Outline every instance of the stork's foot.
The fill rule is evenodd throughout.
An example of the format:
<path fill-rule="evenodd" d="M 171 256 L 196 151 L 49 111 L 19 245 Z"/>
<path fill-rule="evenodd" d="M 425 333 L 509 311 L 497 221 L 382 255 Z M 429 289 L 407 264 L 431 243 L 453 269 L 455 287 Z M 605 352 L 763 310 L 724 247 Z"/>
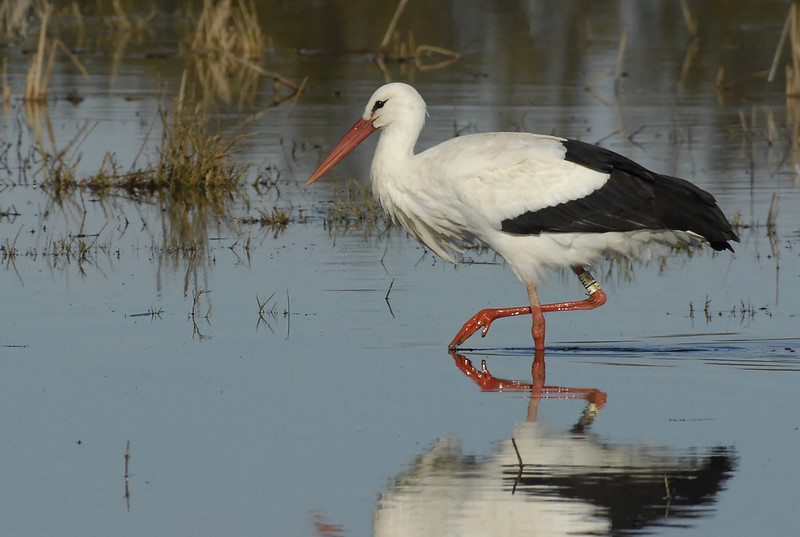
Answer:
<path fill-rule="evenodd" d="M 481 337 L 485 337 L 492 322 L 498 318 L 521 315 L 526 315 L 531 313 L 531 308 L 527 306 L 519 307 L 492 309 L 485 309 L 480 311 L 464 324 L 449 345 L 449 349 L 454 349 L 463 343 L 477 331 L 481 329 Z"/>

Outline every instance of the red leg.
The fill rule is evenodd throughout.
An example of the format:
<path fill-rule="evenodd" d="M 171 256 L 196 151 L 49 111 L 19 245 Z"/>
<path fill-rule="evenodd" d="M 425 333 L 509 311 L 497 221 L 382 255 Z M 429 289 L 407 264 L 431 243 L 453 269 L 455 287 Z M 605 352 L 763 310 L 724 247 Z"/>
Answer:
<path fill-rule="evenodd" d="M 536 288 L 533 284 L 529 284 L 527 289 L 531 306 L 532 324 L 531 332 L 534 343 L 534 348 L 537 353 L 544 351 L 545 327 L 545 320 L 543 314 L 544 309 L 539 300 Z"/>
<path fill-rule="evenodd" d="M 533 284 L 527 286 L 531 306 L 493 309 L 485 309 L 480 311 L 464 324 L 451 342 L 448 348 L 453 349 L 465 342 L 469 337 L 481 329 L 481 336 L 485 337 L 492 322 L 499 318 L 531 314 L 533 319 L 531 330 L 536 350 L 544 350 L 545 322 L 543 312 L 582 310 L 593 309 L 602 305 L 606 302 L 607 297 L 588 271 L 580 267 L 572 267 L 574 271 L 590 295 L 584 300 L 540 305 L 536 289 Z"/>
<path fill-rule="evenodd" d="M 593 309 L 603 305 L 607 299 L 606 295 L 594 280 L 589 272 L 580 267 L 573 267 L 573 270 L 581 281 L 589 294 L 587 298 L 583 300 L 548 304 L 541 306 L 542 312 L 584 310 Z"/>

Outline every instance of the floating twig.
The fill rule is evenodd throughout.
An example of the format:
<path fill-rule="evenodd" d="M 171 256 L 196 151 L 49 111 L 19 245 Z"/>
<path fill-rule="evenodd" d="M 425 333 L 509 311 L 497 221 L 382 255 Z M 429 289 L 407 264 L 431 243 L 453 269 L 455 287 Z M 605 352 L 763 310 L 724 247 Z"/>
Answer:
<path fill-rule="evenodd" d="M 290 297 L 288 289 L 286 290 L 287 308 L 284 315 L 287 317 L 287 327 L 286 340 L 288 340 L 290 335 L 291 317 Z"/>
<path fill-rule="evenodd" d="M 393 286 L 395 280 L 393 278 L 390 283 L 389 287 L 385 295 L 384 299 L 387 305 L 392 318 L 396 317 L 395 316 L 389 300 L 389 296 Z"/>
<path fill-rule="evenodd" d="M 394 277 L 391 281 L 388 289 L 385 296 L 385 300 L 387 300 L 388 302 L 390 292 L 391 292 L 394 282 Z"/>
<path fill-rule="evenodd" d="M 128 511 L 130 511 L 130 498 L 131 498 L 129 486 L 130 475 L 130 462 L 131 458 L 130 449 L 130 440 L 128 440 L 126 446 L 124 454 L 124 497 L 126 505 Z"/>

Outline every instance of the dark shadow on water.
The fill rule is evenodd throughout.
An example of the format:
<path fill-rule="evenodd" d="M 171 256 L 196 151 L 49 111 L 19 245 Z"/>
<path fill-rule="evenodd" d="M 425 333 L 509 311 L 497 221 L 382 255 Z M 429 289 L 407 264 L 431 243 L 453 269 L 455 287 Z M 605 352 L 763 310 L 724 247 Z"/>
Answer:
<path fill-rule="evenodd" d="M 722 334 L 715 334 L 715 338 L 724 336 L 725 340 L 680 343 L 667 345 L 654 344 L 637 341 L 623 342 L 580 342 L 547 346 L 546 355 L 551 360 L 568 358 L 590 361 L 599 365 L 650 367 L 673 367 L 684 361 L 697 361 L 711 365 L 758 371 L 800 372 L 800 338 L 762 339 L 739 339 Z M 458 349 L 459 353 L 470 356 L 483 356 L 530 357 L 535 350 L 530 347 L 499 347 L 476 349 Z"/>

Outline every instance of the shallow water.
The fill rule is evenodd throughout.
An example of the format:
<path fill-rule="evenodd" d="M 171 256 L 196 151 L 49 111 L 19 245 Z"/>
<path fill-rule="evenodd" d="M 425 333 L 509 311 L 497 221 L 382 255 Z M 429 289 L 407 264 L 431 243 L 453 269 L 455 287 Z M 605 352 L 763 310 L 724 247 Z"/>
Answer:
<path fill-rule="evenodd" d="M 272 40 L 266 67 L 308 85 L 297 101 L 274 107 L 272 81 L 259 80 L 252 94 L 214 100 L 214 126 L 224 133 L 245 132 L 236 159 L 253 165 L 251 178 L 273 166 L 277 188 L 249 189 L 217 215 L 200 209 L 176 214 L 161 206 L 78 193 L 58 201 L 41 188 L 34 169 L 5 169 L 0 196 L 0 243 L 19 252 L 2 260 L 0 323 L 0 529 L 16 535 L 402 535 L 533 534 L 784 535 L 797 528 L 800 426 L 794 403 L 800 371 L 800 263 L 798 255 L 800 197 L 792 135 L 794 109 L 785 100 L 782 74 L 771 84 L 758 77 L 715 91 L 717 69 L 730 84 L 770 66 L 787 11 L 783 2 L 695 5 L 700 38 L 696 53 L 677 5 L 619 1 L 613 4 L 541 2 L 488 5 L 473 2 L 410 4 L 398 30 L 413 30 L 416 42 L 453 48 L 464 54 L 458 62 L 433 71 L 389 63 L 390 77 L 414 83 L 428 102 L 430 117 L 419 146 L 425 147 L 461 132 L 522 129 L 585 139 L 624 153 L 653 169 L 687 178 L 714 193 L 724 210 L 743 224 L 735 255 L 700 250 L 628 267 L 612 261 L 594 271 L 610 298 L 602 310 L 548 316 L 547 376 L 531 349 L 529 319 L 495 322 L 486 339 L 471 339 L 462 355 L 449 355 L 446 346 L 462 322 L 481 307 L 524 304 L 525 291 L 508 268 L 488 253 L 469 252 L 475 263 L 450 267 L 398 230 L 330 229 L 324 219 L 338 179 L 365 178 L 374 142 L 369 141 L 307 192 L 301 185 L 323 155 L 355 120 L 384 75 L 370 60 L 395 7 L 366 3 L 269 3 L 260 7 L 262 27 Z M 0 120 L 0 139 L 12 145 L 10 162 L 36 139 L 36 124 L 63 148 L 86 120 L 93 128 L 80 147 L 79 174 L 93 174 L 109 150 L 124 168 L 156 145 L 158 94 L 174 95 L 188 57 L 178 52 L 184 18 L 164 14 L 125 39 L 87 16 L 80 58 L 93 78 L 85 81 L 66 57 L 56 63 L 48 106 L 25 110 L 19 99 L 29 56 L 16 44 L 3 50 L 14 97 Z M 281 232 L 244 222 L 260 205 L 286 207 L 294 220 Z M 544 300 L 578 298 L 581 289 L 571 274 L 555 274 L 542 290 Z M 616 64 L 621 30 L 628 30 L 624 74 L 615 93 L 612 73 L 587 92 L 584 87 Z M 83 257 L 50 247 L 61 241 L 91 245 Z M 77 43 L 67 16 L 57 26 L 66 44 Z M 775 227 L 765 226 L 773 193 L 780 197 Z M 76 88 L 84 100 L 75 106 L 63 98 Z"/>

